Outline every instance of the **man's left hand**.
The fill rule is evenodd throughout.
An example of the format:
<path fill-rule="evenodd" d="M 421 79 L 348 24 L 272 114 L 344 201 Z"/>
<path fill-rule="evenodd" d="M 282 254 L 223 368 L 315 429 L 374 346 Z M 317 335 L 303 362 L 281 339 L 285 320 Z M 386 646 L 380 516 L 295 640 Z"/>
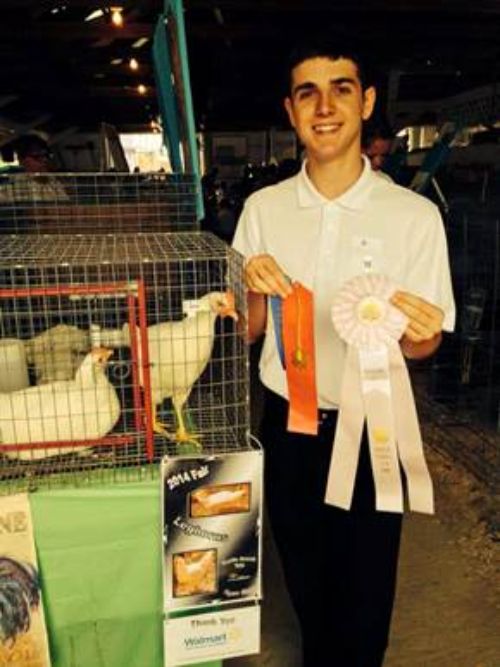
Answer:
<path fill-rule="evenodd" d="M 440 344 L 444 313 L 440 308 L 411 293 L 401 291 L 397 291 L 391 299 L 391 303 L 405 314 L 410 319 L 401 342 L 402 351 L 408 358 L 425 358 L 434 352 Z"/>

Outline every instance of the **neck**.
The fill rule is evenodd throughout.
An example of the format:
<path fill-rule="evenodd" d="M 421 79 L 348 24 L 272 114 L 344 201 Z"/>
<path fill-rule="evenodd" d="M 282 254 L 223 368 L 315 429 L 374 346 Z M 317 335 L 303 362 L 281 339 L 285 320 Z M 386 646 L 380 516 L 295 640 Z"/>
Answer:
<path fill-rule="evenodd" d="M 89 355 L 85 358 L 75 375 L 75 380 L 80 383 L 84 385 L 90 384 L 94 384 L 100 375 L 102 375 L 102 370 L 98 368 L 93 362 Z"/>
<path fill-rule="evenodd" d="M 309 158 L 306 164 L 307 174 L 317 190 L 325 197 L 332 200 L 338 198 L 343 194 L 358 180 L 362 173 L 364 164 L 360 156 L 356 159 L 352 159 L 348 161 L 320 162 Z"/>

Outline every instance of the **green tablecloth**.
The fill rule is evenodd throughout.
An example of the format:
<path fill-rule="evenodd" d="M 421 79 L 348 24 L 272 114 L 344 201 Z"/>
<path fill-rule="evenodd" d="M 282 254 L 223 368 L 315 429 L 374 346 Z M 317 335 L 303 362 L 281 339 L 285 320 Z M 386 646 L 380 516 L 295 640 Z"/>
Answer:
<path fill-rule="evenodd" d="M 159 481 L 149 481 L 81 489 L 40 491 L 30 496 L 49 633 L 53 667 L 163 667 L 160 513 Z M 221 661 L 204 663 L 204 667 L 220 667 Z"/>

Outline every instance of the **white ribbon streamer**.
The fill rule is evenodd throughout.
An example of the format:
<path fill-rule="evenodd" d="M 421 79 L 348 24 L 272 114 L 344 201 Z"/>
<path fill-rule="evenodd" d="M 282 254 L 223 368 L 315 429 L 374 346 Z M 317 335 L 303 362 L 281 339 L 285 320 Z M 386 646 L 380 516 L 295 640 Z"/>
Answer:
<path fill-rule="evenodd" d="M 364 403 L 364 412 L 366 416 L 369 447 L 376 494 L 376 509 L 382 511 L 403 512 L 403 496 L 395 434 L 391 389 L 389 374 L 389 360 L 386 346 L 373 349 L 359 349 L 361 380 Z"/>
<path fill-rule="evenodd" d="M 326 497 L 326 503 L 345 509 L 350 509 L 359 456 L 364 419 L 364 409 L 360 384 L 359 357 L 355 348 L 350 346 L 347 353 L 346 366 L 343 378 L 340 402 L 343 407 L 338 420 L 330 465 L 330 470 L 327 482 Z"/>
<path fill-rule="evenodd" d="M 395 426 L 398 439 L 398 452 L 406 476 L 410 509 L 414 511 L 429 514 L 434 514 L 434 497 L 432 481 L 425 459 L 420 429 L 408 371 L 405 363 L 399 363 L 402 356 L 398 346 L 390 346 L 389 351 L 391 368 L 394 369 L 391 377 L 394 395 L 400 398 L 394 402 Z"/>

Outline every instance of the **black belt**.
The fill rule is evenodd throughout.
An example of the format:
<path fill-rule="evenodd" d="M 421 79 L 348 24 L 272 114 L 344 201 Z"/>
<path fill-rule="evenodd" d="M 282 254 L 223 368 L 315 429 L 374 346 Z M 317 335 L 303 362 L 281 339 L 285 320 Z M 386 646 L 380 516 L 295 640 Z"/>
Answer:
<path fill-rule="evenodd" d="M 266 401 L 279 410 L 286 410 L 286 414 L 288 411 L 288 401 L 280 395 L 264 386 L 264 389 L 266 397 Z M 326 409 L 320 408 L 318 411 L 318 426 L 328 427 L 335 423 L 338 415 L 338 409 Z"/>

